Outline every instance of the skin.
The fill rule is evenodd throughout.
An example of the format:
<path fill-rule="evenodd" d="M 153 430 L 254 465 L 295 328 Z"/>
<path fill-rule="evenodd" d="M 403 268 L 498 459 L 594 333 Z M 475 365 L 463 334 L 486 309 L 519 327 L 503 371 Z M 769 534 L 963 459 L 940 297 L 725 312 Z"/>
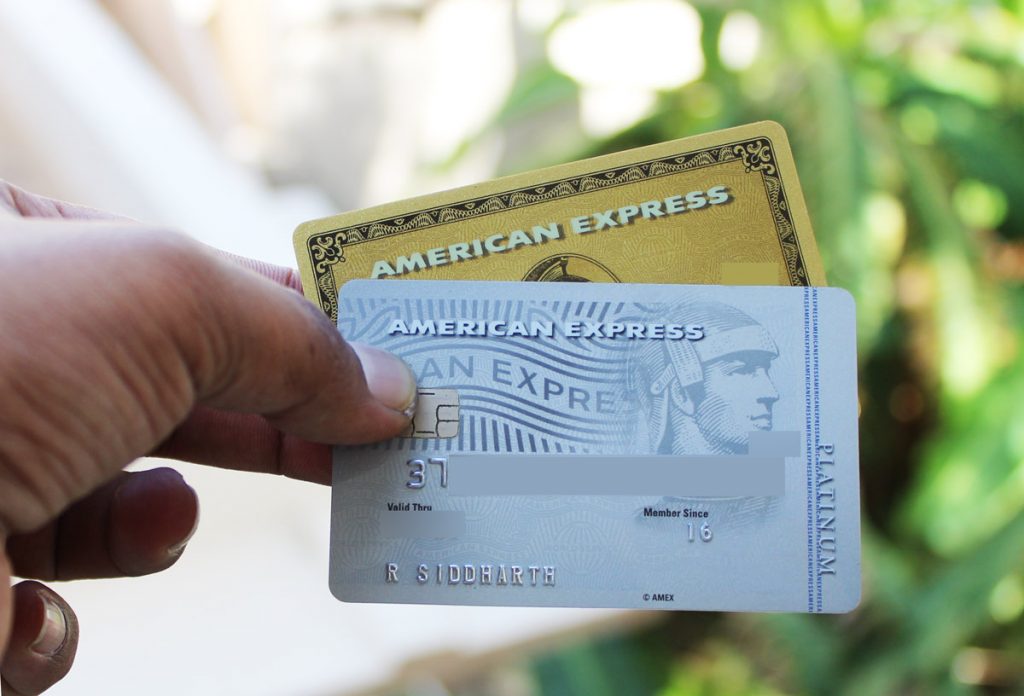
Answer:
<path fill-rule="evenodd" d="M 38 695 L 65 675 L 73 662 L 79 632 L 74 612 L 56 593 L 31 579 L 10 588 L 11 575 L 43 581 L 145 575 L 175 564 L 198 523 L 198 500 L 194 491 L 170 468 L 128 474 L 121 469 L 140 456 L 151 455 L 329 483 L 329 444 L 352 444 L 390 438 L 406 427 L 416 388 L 405 364 L 381 351 L 347 344 L 321 312 L 301 296 L 294 271 L 219 253 L 171 231 L 33 195 L 0 181 L 0 446 L 0 671 L 3 696 Z"/>

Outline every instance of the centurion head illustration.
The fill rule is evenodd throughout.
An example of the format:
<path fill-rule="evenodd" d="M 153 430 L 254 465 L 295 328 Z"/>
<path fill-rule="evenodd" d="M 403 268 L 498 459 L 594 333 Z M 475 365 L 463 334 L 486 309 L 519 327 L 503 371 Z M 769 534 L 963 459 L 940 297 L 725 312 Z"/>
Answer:
<path fill-rule="evenodd" d="M 638 407 L 645 412 L 646 432 L 636 434 L 655 452 L 681 454 L 733 454 L 745 452 L 750 431 L 772 429 L 773 407 L 779 396 L 769 372 L 772 362 L 778 355 L 778 348 L 768 331 L 750 316 L 729 305 L 710 302 L 656 309 L 662 320 L 667 316 L 704 327 L 704 337 L 698 341 L 657 341 L 638 346 L 629 359 L 629 387 Z"/>

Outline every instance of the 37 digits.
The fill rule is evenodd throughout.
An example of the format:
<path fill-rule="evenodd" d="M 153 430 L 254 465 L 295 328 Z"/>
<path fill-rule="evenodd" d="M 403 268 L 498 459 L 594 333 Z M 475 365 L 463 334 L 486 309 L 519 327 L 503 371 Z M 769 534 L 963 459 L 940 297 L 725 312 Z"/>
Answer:
<path fill-rule="evenodd" d="M 420 489 L 425 486 L 430 465 L 437 465 L 440 469 L 440 486 L 446 489 L 448 481 L 447 459 L 443 457 L 430 457 L 425 460 L 417 458 L 410 459 L 405 463 L 410 467 L 409 478 L 405 485 L 411 489 Z"/>

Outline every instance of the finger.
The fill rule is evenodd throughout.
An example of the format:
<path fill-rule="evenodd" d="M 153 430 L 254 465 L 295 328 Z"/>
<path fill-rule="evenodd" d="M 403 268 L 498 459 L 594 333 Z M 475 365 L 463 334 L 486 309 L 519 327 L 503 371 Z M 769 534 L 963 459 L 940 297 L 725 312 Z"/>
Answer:
<path fill-rule="evenodd" d="M 329 485 L 331 481 L 329 449 L 321 444 L 307 442 L 284 433 L 273 427 L 263 417 L 225 412 L 199 407 L 153 455 L 244 471 L 279 474 L 292 478 Z M 245 257 L 211 247 L 212 251 L 232 263 L 257 273 L 283 286 L 302 293 L 301 277 L 295 269 Z"/>
<path fill-rule="evenodd" d="M 0 180 L 0 209 L 19 217 L 63 218 L 68 219 L 91 220 L 127 220 L 127 218 L 84 206 L 63 202 L 28 192 L 5 181 Z"/>
<path fill-rule="evenodd" d="M 262 417 L 221 411 L 199 407 L 190 416 L 172 435 L 153 452 L 153 456 L 175 459 L 237 470 L 284 475 L 288 477 L 323 484 L 330 484 L 330 449 L 327 445 L 309 442 L 281 432 Z"/>
<path fill-rule="evenodd" d="M 397 409 L 411 413 L 412 402 L 403 400 L 415 397 L 415 384 L 411 397 L 407 389 L 411 386 L 406 379 L 412 377 L 404 364 L 393 364 L 389 354 L 361 344 L 349 343 L 354 350 L 373 393 L 386 395 L 394 402 L 403 403 L 403 407 Z M 302 289 L 302 282 L 297 271 L 293 268 L 278 266 L 255 259 L 251 259 L 226 252 L 214 250 L 220 258 L 225 259 L 230 263 L 253 271 L 281 285 L 301 293 Z M 395 373 L 403 373 L 400 380 L 395 378 Z"/>
<path fill-rule="evenodd" d="M 245 257 L 211 247 L 210 249 L 220 256 L 237 265 L 246 268 L 272 280 L 276 283 L 290 288 L 302 293 L 301 279 L 297 271 L 292 268 L 279 266 L 260 260 Z"/>
<path fill-rule="evenodd" d="M 272 426 L 263 417 L 219 411 L 199 406 L 152 455 L 245 471 L 280 474 L 291 478 L 329 485 L 331 480 L 329 448 L 321 444 L 307 442 L 284 433 Z M 232 263 L 255 272 L 283 286 L 302 292 L 301 278 L 295 269 L 280 266 L 211 248 L 213 252 Z"/>
<path fill-rule="evenodd" d="M 217 409 L 264 415 L 273 425 L 299 437 L 317 442 L 353 444 L 378 440 L 392 436 L 407 426 L 415 396 L 415 380 L 406 364 L 391 354 L 369 346 L 349 345 L 319 309 L 298 295 L 255 273 L 243 270 L 221 258 L 209 257 L 215 266 L 214 274 L 204 277 L 201 290 L 201 312 L 180 338 L 190 361 L 200 403 Z"/>
<path fill-rule="evenodd" d="M 125 472 L 67 509 L 58 519 L 31 533 L 11 536 L 6 544 L 14 575 L 45 580 L 63 580 L 144 575 L 162 570 L 175 563 L 196 528 L 199 508 L 196 493 L 177 472 L 168 467 L 138 472 Z"/>
<path fill-rule="evenodd" d="M 0 660 L 3 696 L 36 696 L 51 687 L 65 676 L 73 665 L 78 643 L 79 631 L 77 618 L 68 604 L 52 590 L 34 581 L 25 581 L 13 587 L 13 625 L 6 651 Z"/>
<path fill-rule="evenodd" d="M 324 484 L 330 484 L 330 449 L 325 445 L 309 441 L 284 432 L 263 417 L 218 410 L 199 406 L 151 455 L 239 470 L 283 475 L 292 478 Z M 360 358 L 371 385 L 379 378 L 381 370 L 372 364 L 374 350 L 362 344 L 350 344 Z"/>
<path fill-rule="evenodd" d="M 0 338 L 11 350 L 0 351 L 0 378 L 20 400 L 0 399 L 0 421 L 15 422 L 15 437 L 0 439 L 0 458 L 14 466 L 0 469 L 0 527 L 19 534 L 39 527 L 71 501 L 85 495 L 130 461 L 149 453 L 182 425 L 197 406 L 263 416 L 271 425 L 303 440 L 332 444 L 353 444 L 387 439 L 407 428 L 415 398 L 415 379 L 405 362 L 381 350 L 349 345 L 319 309 L 296 292 L 215 255 L 182 235 L 124 225 L 96 226 L 68 235 L 50 222 L 38 224 L 31 237 L 21 237 L 0 247 L 7 286 L 28 288 L 0 304 Z M 61 285 L 43 283 L 30 269 L 52 257 L 49 242 L 64 244 L 61 258 L 51 270 Z M 67 288 L 75 289 L 70 303 Z"/>

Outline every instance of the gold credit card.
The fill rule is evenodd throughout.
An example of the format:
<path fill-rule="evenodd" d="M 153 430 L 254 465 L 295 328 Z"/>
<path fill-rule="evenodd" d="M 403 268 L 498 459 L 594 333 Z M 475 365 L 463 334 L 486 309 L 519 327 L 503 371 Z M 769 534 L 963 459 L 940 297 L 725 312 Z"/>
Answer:
<path fill-rule="evenodd" d="M 293 236 L 305 295 L 336 321 L 338 291 L 343 282 L 358 278 L 461 279 L 777 285 L 826 285 L 825 277 L 785 132 L 776 122 L 761 122 L 493 180 L 488 182 L 303 223 Z"/>

